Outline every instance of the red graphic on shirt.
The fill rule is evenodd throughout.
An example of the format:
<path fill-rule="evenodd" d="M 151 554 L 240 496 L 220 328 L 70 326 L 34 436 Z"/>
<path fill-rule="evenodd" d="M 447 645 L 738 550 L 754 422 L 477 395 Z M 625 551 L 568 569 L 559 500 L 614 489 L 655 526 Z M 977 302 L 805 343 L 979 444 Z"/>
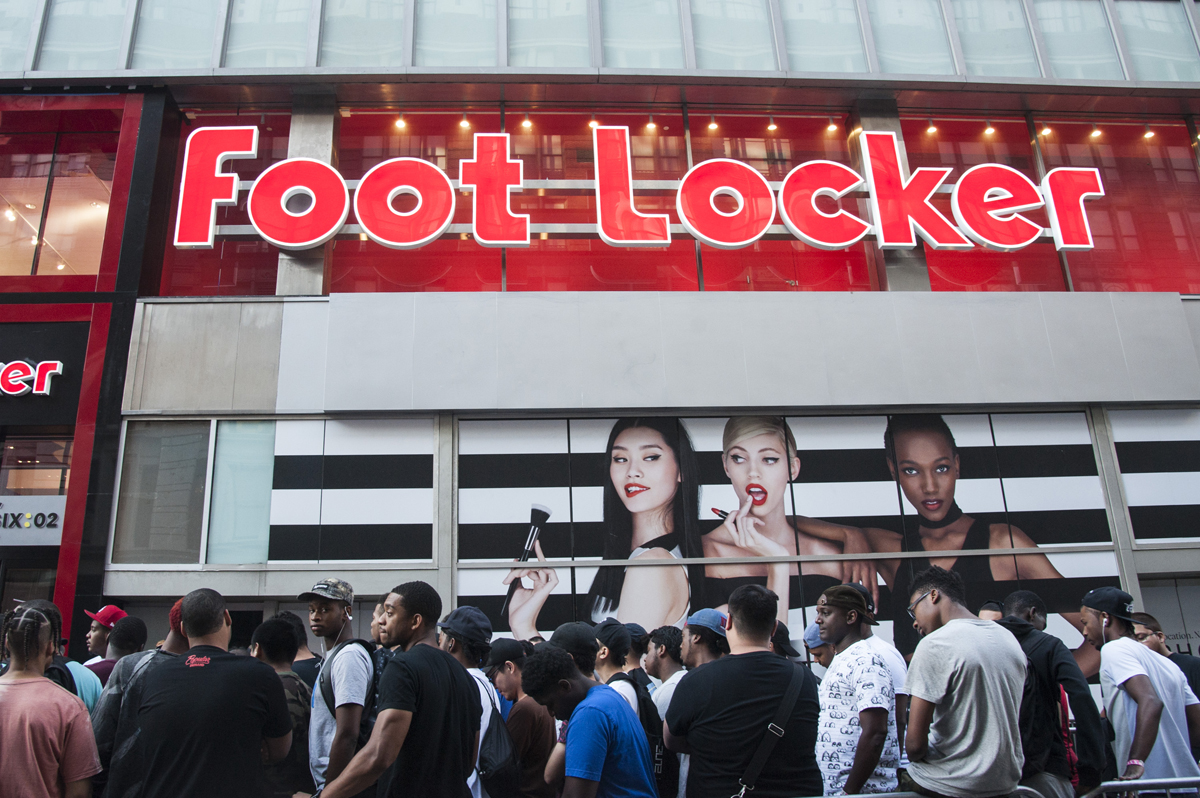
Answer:
<path fill-rule="evenodd" d="M 188 667 L 203 667 L 209 664 L 211 660 L 209 657 L 202 657 L 194 655 L 190 655 L 185 662 Z"/>

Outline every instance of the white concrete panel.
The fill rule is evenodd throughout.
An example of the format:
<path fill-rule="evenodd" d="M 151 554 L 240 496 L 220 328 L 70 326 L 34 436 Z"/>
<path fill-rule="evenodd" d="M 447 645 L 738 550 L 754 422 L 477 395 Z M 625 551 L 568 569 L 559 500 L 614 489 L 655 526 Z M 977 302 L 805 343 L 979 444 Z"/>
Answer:
<path fill-rule="evenodd" d="M 1108 415 L 1115 442 L 1147 441 L 1200 440 L 1200 409 L 1170 409 L 1168 410 L 1109 410 Z"/>
<path fill-rule="evenodd" d="M 1082 445 L 1090 446 L 1092 442 L 1085 413 L 1037 413 L 993 414 L 992 420 L 997 446 L 1027 446 Z"/>
<path fill-rule="evenodd" d="M 283 315 L 279 354 L 278 387 L 276 398 L 276 410 L 281 413 L 296 412 L 320 412 L 325 406 L 326 358 L 329 345 L 329 303 L 325 301 L 295 301 L 283 303 Z"/>
<path fill-rule="evenodd" d="M 433 490 L 428 488 L 406 488 L 402 489 L 335 489 L 322 491 L 321 523 L 326 525 L 335 524 L 428 524 L 433 522 Z"/>
<path fill-rule="evenodd" d="M 434 454 L 433 419 L 418 419 L 405 419 L 330 420 L 326 422 L 325 443 L 325 455 L 419 455 Z"/>
<path fill-rule="evenodd" d="M 531 505 L 536 503 L 552 509 L 551 522 L 560 523 L 571 521 L 571 501 L 568 487 L 548 488 L 533 488 L 461 488 L 458 493 L 459 507 L 458 518 L 459 524 L 529 523 Z"/>
<path fill-rule="evenodd" d="M 325 420 L 280 420 L 276 422 L 275 441 L 275 455 L 322 455 L 324 451 Z"/>
<path fill-rule="evenodd" d="M 415 304 L 418 294 L 394 293 L 334 294 L 329 298 L 329 353 L 325 368 L 325 408 L 330 411 L 391 410 L 407 410 L 413 408 L 414 374 L 414 351 L 417 345 Z M 450 335 L 455 331 L 440 327 L 423 332 L 427 335 Z M 436 370 L 420 374 L 421 380 L 436 381 L 441 375 Z"/>
<path fill-rule="evenodd" d="M 1162 472 L 1158 473 L 1131 473 L 1121 475 L 1127 502 L 1131 506 L 1155 506 L 1200 504 L 1200 472 Z"/>
<path fill-rule="evenodd" d="M 270 524 L 275 525 L 315 525 L 321 522 L 321 491 L 317 489 L 308 490 L 273 490 L 271 497 Z"/>
<path fill-rule="evenodd" d="M 1188 322 L 1181 311 L 1183 306 L 1174 294 L 1132 291 L 1108 294 L 1118 329 L 1132 389 L 1137 400 L 1190 399 L 1200 390 L 1200 378 L 1197 374 L 1197 355 Z"/>
<path fill-rule="evenodd" d="M 482 454 L 548 454 L 568 452 L 567 433 L 567 419 L 531 420 L 502 419 L 473 421 L 465 420 L 459 422 L 458 444 L 459 454 L 467 455 Z"/>

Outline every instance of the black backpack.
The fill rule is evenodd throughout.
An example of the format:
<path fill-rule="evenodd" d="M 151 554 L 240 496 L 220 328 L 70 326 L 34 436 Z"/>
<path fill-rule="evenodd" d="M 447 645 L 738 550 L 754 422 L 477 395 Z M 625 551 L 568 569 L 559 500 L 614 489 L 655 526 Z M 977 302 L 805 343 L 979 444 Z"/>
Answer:
<path fill-rule="evenodd" d="M 655 778 L 659 796 L 665 797 L 677 795 L 679 783 L 679 761 L 677 756 L 666 748 L 663 736 L 663 721 L 658 712 L 657 707 L 646 688 L 628 673 L 619 672 L 608 680 L 608 684 L 619 681 L 628 682 L 635 687 L 638 705 L 638 716 L 648 741 Z"/>
<path fill-rule="evenodd" d="M 55 654 L 51 662 L 46 668 L 44 676 L 78 697 L 78 688 L 73 676 L 67 666 L 67 661 L 65 657 Z M 0 663 L 0 675 L 6 673 L 10 666 L 10 662 L 6 660 Z"/>
<path fill-rule="evenodd" d="M 332 672 L 332 664 L 336 656 L 347 646 L 358 645 L 363 647 L 373 668 L 373 675 L 364 700 L 359 733 L 356 745 L 356 751 L 362 749 L 370 737 L 377 717 L 376 696 L 379 673 L 375 668 L 376 660 L 374 656 L 375 646 L 372 642 L 361 639 L 353 639 L 339 644 L 330 651 L 321 667 L 318 685 L 325 704 L 331 715 L 336 717 L 336 711 Z"/>
<path fill-rule="evenodd" d="M 479 743 L 478 770 L 480 781 L 490 798 L 522 798 L 523 794 L 520 788 L 520 766 L 514 745 L 504 719 L 500 713 L 489 686 L 488 691 L 491 715 L 486 733 Z M 479 681 L 472 676 L 473 681 Z M 489 711 L 486 707 L 482 711 Z"/>

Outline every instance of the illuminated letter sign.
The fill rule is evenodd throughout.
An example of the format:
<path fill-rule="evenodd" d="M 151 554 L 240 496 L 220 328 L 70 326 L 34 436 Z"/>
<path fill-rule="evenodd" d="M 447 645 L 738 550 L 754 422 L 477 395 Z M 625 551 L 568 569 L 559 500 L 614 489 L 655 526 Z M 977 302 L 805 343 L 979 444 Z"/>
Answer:
<path fill-rule="evenodd" d="M 511 208 L 511 191 L 520 190 L 523 182 L 523 162 L 509 160 L 509 134 L 474 134 L 474 159 L 460 161 L 460 184 L 463 189 L 475 189 L 472 220 L 473 236 L 480 245 L 492 247 L 513 246 L 530 246 L 529 215 L 513 215 Z"/>
<path fill-rule="evenodd" d="M 1042 233 L 1042 228 L 1019 213 L 1040 208 L 1044 204 L 1038 188 L 1029 178 L 1009 166 L 997 164 L 981 164 L 966 170 L 954 188 L 951 201 L 953 214 L 963 232 L 974 241 L 986 247 L 1003 252 L 1012 252 L 1032 244 Z"/>
<path fill-rule="evenodd" d="M 1090 250 L 1094 246 L 1089 223 L 1083 204 L 1086 199 L 1103 197 L 1105 193 L 1098 170 L 1094 168 L 1075 168 L 1066 167 L 1051 170 L 1042 181 L 1042 194 L 1049 210 L 1052 234 L 1058 250 Z"/>
<path fill-rule="evenodd" d="M 34 366 L 22 361 L 13 361 L 6 364 L 0 363 L 0 392 L 12 396 L 18 396 L 30 393 L 37 395 L 50 395 L 51 377 L 62 374 L 63 366 L 62 361 L 41 361 Z"/>
<path fill-rule="evenodd" d="M 409 249 L 421 247 L 441 236 L 450 225 L 455 211 L 455 198 L 453 186 L 444 172 L 427 161 L 404 157 L 385 161 L 370 169 L 363 177 L 355 193 L 354 204 L 355 215 L 364 233 L 379 244 L 393 249 Z M 398 195 L 410 195 L 416 199 L 416 207 L 408 211 L 397 210 L 392 204 Z"/>
<path fill-rule="evenodd" d="M 599 236 L 606 244 L 622 247 L 645 246 L 669 246 L 671 240 L 669 216 L 665 214 L 642 214 L 633 205 L 632 170 L 629 149 L 629 133 L 627 127 L 599 126 L 593 129 L 594 154 L 596 169 L 596 186 L 598 229 Z"/>
<path fill-rule="evenodd" d="M 217 206 L 236 204 L 240 179 L 234 174 L 222 173 L 221 169 L 227 160 L 234 158 L 253 158 L 257 156 L 258 128 L 248 126 L 218 128 L 204 127 L 196 129 L 188 137 L 185 149 L 174 243 L 177 248 L 213 248 Z"/>
<path fill-rule="evenodd" d="M 677 210 L 681 221 L 689 233 L 709 245 L 724 249 L 734 249 L 748 246 L 763 236 L 774 219 L 776 207 L 775 198 L 769 184 L 759 171 L 741 162 L 728 159 L 712 159 L 696 165 L 685 174 L 677 193 Z M 736 207 L 730 211 L 720 210 L 716 204 L 718 195 L 732 198 Z"/>
<path fill-rule="evenodd" d="M 350 205 L 348 190 L 340 174 L 331 165 L 309 158 L 292 158 L 274 164 L 262 173 L 250 191 L 247 207 L 252 225 L 265 240 L 283 249 L 300 250 L 319 246 L 335 236 L 346 220 Z M 287 206 L 296 197 L 303 198 L 295 212 Z"/>
<path fill-rule="evenodd" d="M 835 162 L 819 160 L 805 163 L 795 168 L 785 178 L 779 190 L 779 210 L 784 223 L 791 233 L 808 245 L 827 250 L 843 249 L 856 243 L 871 231 L 871 225 L 844 210 L 829 214 L 817 207 L 817 199 L 823 196 L 835 201 L 862 186 L 864 181 L 858 173 L 846 166 Z"/>

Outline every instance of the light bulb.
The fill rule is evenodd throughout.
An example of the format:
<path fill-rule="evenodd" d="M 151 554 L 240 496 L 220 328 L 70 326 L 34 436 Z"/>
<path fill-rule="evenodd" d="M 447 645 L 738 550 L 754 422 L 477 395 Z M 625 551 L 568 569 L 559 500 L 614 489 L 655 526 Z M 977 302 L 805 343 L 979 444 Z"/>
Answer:
<path fill-rule="evenodd" d="M 838 130 L 838 126 L 831 115 L 828 118 L 827 132 L 834 132 Z"/>
<path fill-rule="evenodd" d="M 1090 137 L 1095 138 L 1101 136 L 1101 130 L 1095 125 L 1093 125 L 1093 128 L 1090 134 Z"/>
<path fill-rule="evenodd" d="M 532 127 L 532 123 L 528 115 L 526 114 L 521 124 L 522 128 L 529 129 Z"/>
<path fill-rule="evenodd" d="M 1147 139 L 1153 138 L 1155 135 L 1154 131 L 1151 130 L 1148 124 L 1145 127 L 1145 131 L 1143 135 L 1144 138 Z"/>
<path fill-rule="evenodd" d="M 1049 136 L 1052 132 L 1051 128 L 1047 125 L 1043 125 L 1041 132 L 1041 136 Z"/>
<path fill-rule="evenodd" d="M 931 119 L 928 120 L 927 134 L 933 134 L 937 132 L 937 128 Z"/>
<path fill-rule="evenodd" d="M 5 217 L 10 221 L 15 221 L 16 217 L 15 212 L 10 208 L 5 210 Z"/>
<path fill-rule="evenodd" d="M 984 133 L 987 135 L 992 135 L 995 133 L 995 129 L 991 122 L 988 119 Z"/>
<path fill-rule="evenodd" d="M 589 127 L 595 129 L 600 125 L 593 114 L 588 124 Z"/>
<path fill-rule="evenodd" d="M 62 270 L 65 268 L 65 264 L 59 263 L 56 267 L 57 270 Z"/>
<path fill-rule="evenodd" d="M 394 123 L 396 128 L 400 129 L 404 129 L 406 127 L 406 123 L 403 116 L 401 114 Z"/>
<path fill-rule="evenodd" d="M 658 127 L 654 121 L 653 115 L 650 115 L 646 128 L 650 130 L 654 130 Z"/>
<path fill-rule="evenodd" d="M 777 130 L 777 126 L 773 119 L 773 116 L 769 116 L 769 123 L 767 127 L 767 131 L 773 131 Z"/>
<path fill-rule="evenodd" d="M 710 115 L 710 121 L 708 125 L 708 130 L 715 130 L 719 128 L 715 120 L 715 115 Z"/>
<path fill-rule="evenodd" d="M 465 111 L 463 117 L 459 124 L 462 128 L 466 129 L 470 127 L 470 124 L 468 120 Z"/>

